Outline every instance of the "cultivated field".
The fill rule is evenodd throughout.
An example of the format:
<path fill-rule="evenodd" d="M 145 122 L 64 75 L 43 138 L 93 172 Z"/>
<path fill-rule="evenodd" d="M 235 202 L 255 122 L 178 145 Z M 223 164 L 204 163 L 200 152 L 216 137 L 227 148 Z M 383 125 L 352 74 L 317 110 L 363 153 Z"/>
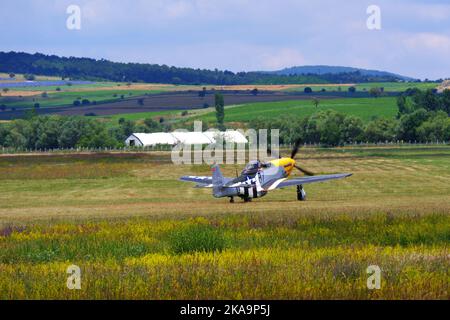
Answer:
<path fill-rule="evenodd" d="M 213 199 L 209 190 L 197 189 L 176 179 L 183 174 L 209 175 L 209 166 L 173 166 L 167 153 L 125 154 L 29 155 L 0 157 L 0 299 L 37 298 L 51 299 L 106 298 L 169 299 L 229 299 L 272 299 L 276 298 L 297 299 L 343 298 L 358 299 L 450 299 L 450 147 L 424 147 L 302 149 L 299 156 L 304 166 L 318 173 L 351 172 L 355 175 L 345 180 L 305 186 L 309 201 L 296 202 L 295 189 L 278 190 L 264 198 L 248 203 L 229 204 L 227 199 Z M 81 290 L 68 290 L 66 268 L 72 264 L 78 265 L 82 271 Z M 381 290 L 368 290 L 366 268 L 370 265 L 377 265 L 382 269 Z M 237 166 L 222 166 L 225 175 L 234 176 Z"/>
<path fill-rule="evenodd" d="M 220 91 L 224 93 L 226 105 L 306 99 L 311 99 L 315 96 L 322 100 L 333 98 L 369 98 L 369 89 L 375 87 L 383 87 L 386 95 L 390 96 L 395 95 L 409 88 L 417 87 L 423 89 L 436 88 L 438 84 L 434 83 L 376 83 L 354 84 L 316 84 L 282 85 L 234 85 L 226 86 L 154 84 L 132 83 L 98 82 L 87 84 L 59 85 L 39 85 L 40 81 L 49 80 L 59 80 L 56 78 L 39 76 L 36 81 L 29 87 L 6 87 L 10 81 L 23 82 L 23 76 L 18 75 L 16 80 L 9 80 L 5 74 L 0 74 L 0 82 L 2 86 L 0 94 L 0 119 L 8 120 L 24 116 L 24 112 L 38 105 L 37 112 L 41 114 L 83 115 L 88 114 L 105 115 L 132 114 L 146 112 L 158 112 L 166 110 L 182 110 L 203 108 L 214 104 L 214 92 Z M 89 101 L 88 105 L 73 106 L 75 99 L 81 103 L 84 99 Z M 351 86 L 356 86 L 357 92 L 353 94 L 349 94 L 347 89 Z M 198 92 L 204 88 L 207 90 L 204 98 L 199 97 Z M 311 87 L 313 91 L 310 95 L 303 92 L 306 87 Z M 256 88 L 260 91 L 257 96 L 253 95 L 250 91 Z M 145 100 L 144 105 L 138 103 L 141 98 Z"/>

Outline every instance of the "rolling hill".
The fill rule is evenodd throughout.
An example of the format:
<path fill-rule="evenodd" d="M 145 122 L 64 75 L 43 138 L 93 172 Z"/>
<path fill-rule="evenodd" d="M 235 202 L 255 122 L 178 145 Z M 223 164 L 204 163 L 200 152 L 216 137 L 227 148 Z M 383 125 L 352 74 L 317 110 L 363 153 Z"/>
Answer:
<path fill-rule="evenodd" d="M 347 73 L 357 73 L 361 74 L 361 76 L 377 78 L 392 78 L 399 79 L 405 81 L 415 81 L 416 79 L 409 77 L 389 72 L 376 70 L 372 70 L 359 68 L 339 66 L 318 65 L 314 66 L 298 66 L 287 68 L 277 71 L 271 72 L 272 74 L 283 75 L 310 75 L 308 74 L 321 75 L 331 74 L 335 75 Z"/>

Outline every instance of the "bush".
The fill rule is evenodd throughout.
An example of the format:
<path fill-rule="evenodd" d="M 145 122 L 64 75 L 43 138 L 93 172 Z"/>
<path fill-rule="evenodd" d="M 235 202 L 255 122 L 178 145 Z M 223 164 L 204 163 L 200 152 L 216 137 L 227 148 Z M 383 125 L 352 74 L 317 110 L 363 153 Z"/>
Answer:
<path fill-rule="evenodd" d="M 80 106 L 81 102 L 78 100 L 74 100 L 73 103 L 74 106 Z"/>
<path fill-rule="evenodd" d="M 24 78 L 29 81 L 33 81 L 35 80 L 35 76 L 32 74 L 26 74 L 25 73 Z"/>
<path fill-rule="evenodd" d="M 170 251 L 175 254 L 181 254 L 195 252 L 210 252 L 221 251 L 226 247 L 225 243 L 225 239 L 221 231 L 213 227 L 206 224 L 195 224 L 193 225 L 183 226 L 173 231 L 169 234 L 169 238 Z"/>
<path fill-rule="evenodd" d="M 313 92 L 311 88 L 309 87 L 305 87 L 304 89 L 304 93 L 312 93 Z"/>
<path fill-rule="evenodd" d="M 90 103 L 91 102 L 87 99 L 83 99 L 81 103 L 84 105 L 89 105 Z"/>

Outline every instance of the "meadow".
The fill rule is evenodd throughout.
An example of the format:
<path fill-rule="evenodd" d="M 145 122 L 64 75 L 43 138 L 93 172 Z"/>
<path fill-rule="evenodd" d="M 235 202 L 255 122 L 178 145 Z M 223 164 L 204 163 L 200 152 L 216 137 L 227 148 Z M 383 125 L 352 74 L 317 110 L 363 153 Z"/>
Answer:
<path fill-rule="evenodd" d="M 210 175 L 208 165 L 190 166 L 176 166 L 171 163 L 169 154 L 164 152 L 95 154 L 0 155 L 0 299 L 236 299 L 450 299 L 450 146 L 352 147 L 328 149 L 304 148 L 299 154 L 300 164 L 317 173 L 352 172 L 352 177 L 339 181 L 307 185 L 308 202 L 297 202 L 294 188 L 278 190 L 254 202 L 229 204 L 227 199 L 213 199 L 209 190 L 199 189 L 177 180 L 180 175 Z M 74 263 L 82 269 L 81 290 L 68 290 L 66 269 Z M 382 271 L 380 290 L 367 290 L 368 265 L 379 265 Z M 225 175 L 234 176 L 239 165 L 222 166 Z"/>
<path fill-rule="evenodd" d="M 267 119 L 277 118 L 281 116 L 296 117 L 304 117 L 309 116 L 321 110 L 334 110 L 344 114 L 356 116 L 367 122 L 377 117 L 393 118 L 397 115 L 398 111 L 395 97 L 383 97 L 379 98 L 363 98 L 341 99 L 321 99 L 317 108 L 311 100 L 297 100 L 274 102 L 253 103 L 229 107 L 226 108 L 225 122 L 247 122 L 256 118 Z M 212 110 L 212 112 L 193 118 L 208 122 L 215 122 L 215 114 Z"/>
<path fill-rule="evenodd" d="M 319 111 L 326 110 L 334 110 L 345 114 L 357 116 L 365 122 L 370 121 L 377 117 L 392 118 L 396 116 L 398 112 L 398 108 L 394 97 L 383 97 L 379 98 L 358 98 L 320 99 L 317 109 L 311 99 L 265 102 L 250 103 L 234 105 L 229 105 L 225 107 L 225 122 L 233 126 L 240 123 L 246 123 L 257 118 L 266 119 L 271 119 L 283 116 L 302 118 L 309 116 Z M 213 106 L 208 108 L 189 110 L 186 115 L 182 115 L 182 111 L 178 110 L 150 112 L 125 113 L 101 117 L 108 121 L 116 122 L 119 118 L 135 121 L 143 120 L 149 118 L 158 119 L 162 117 L 165 119 L 173 122 L 198 120 L 206 122 L 212 125 L 216 122 L 215 110 Z"/>

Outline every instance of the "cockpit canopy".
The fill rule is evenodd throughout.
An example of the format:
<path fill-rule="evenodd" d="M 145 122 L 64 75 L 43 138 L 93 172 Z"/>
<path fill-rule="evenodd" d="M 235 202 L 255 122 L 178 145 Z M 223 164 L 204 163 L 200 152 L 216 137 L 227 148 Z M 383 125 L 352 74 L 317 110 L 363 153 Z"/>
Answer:
<path fill-rule="evenodd" d="M 257 173 L 259 168 L 261 168 L 261 164 L 260 161 L 256 160 L 254 161 L 250 161 L 246 166 L 242 172 L 242 175 L 253 175 Z"/>
<path fill-rule="evenodd" d="M 270 166 L 270 163 L 264 163 L 257 160 L 255 160 L 249 162 L 244 169 L 241 174 L 245 176 L 254 175 L 258 172 L 258 170 L 262 168 L 266 168 Z"/>

